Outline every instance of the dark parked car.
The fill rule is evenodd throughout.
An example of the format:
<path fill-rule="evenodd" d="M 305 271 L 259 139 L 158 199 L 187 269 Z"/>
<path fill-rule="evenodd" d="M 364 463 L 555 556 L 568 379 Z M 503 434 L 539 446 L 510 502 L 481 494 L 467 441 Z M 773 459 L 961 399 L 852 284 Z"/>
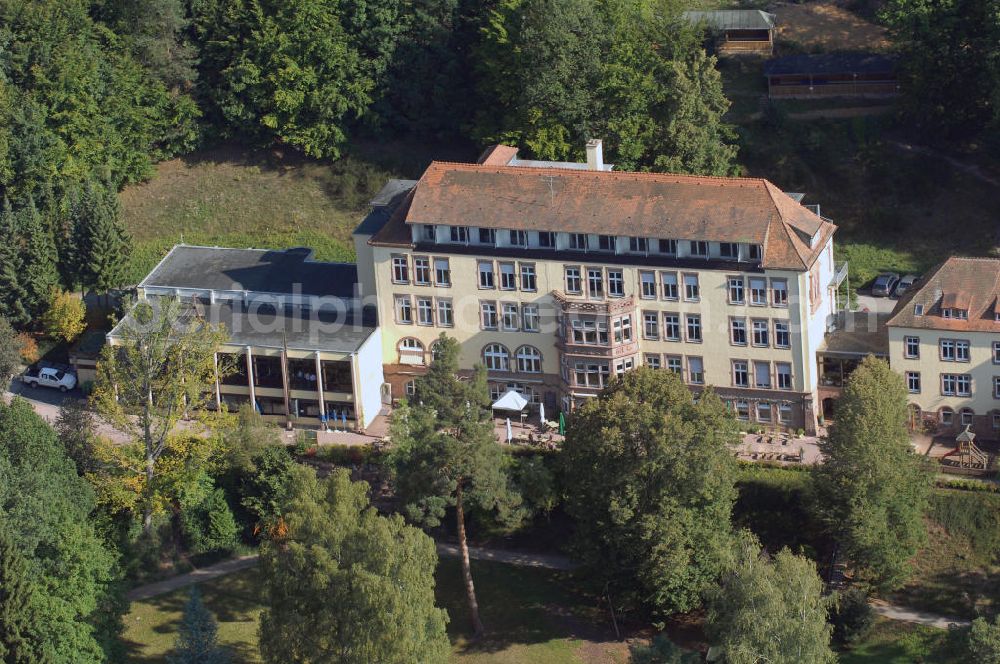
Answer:
<path fill-rule="evenodd" d="M 914 284 L 918 280 L 918 276 L 909 274 L 902 277 L 899 281 L 896 287 L 895 294 L 899 298 L 906 293 Z"/>
<path fill-rule="evenodd" d="M 893 291 L 896 285 L 899 281 L 899 275 L 892 273 L 884 273 L 877 276 L 872 286 L 872 295 L 879 297 L 888 297 Z"/>

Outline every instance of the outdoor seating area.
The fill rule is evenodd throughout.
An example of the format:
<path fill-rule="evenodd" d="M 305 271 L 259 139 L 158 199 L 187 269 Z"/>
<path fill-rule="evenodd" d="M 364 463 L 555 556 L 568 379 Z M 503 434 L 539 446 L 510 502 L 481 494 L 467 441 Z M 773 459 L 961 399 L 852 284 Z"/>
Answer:
<path fill-rule="evenodd" d="M 752 433 L 744 434 L 742 442 L 737 446 L 734 456 L 739 459 L 749 461 L 763 461 L 796 464 L 815 464 L 819 459 L 819 451 L 816 437 L 796 437 L 790 434 L 782 432 L 770 432 L 761 434 Z"/>
<path fill-rule="evenodd" d="M 537 409 L 521 394 L 514 390 L 508 390 L 491 405 L 494 416 L 494 428 L 499 442 L 514 445 L 524 445 L 549 449 L 557 449 L 563 438 L 560 432 L 565 428 L 561 416 L 559 422 L 546 421 L 544 404 L 537 404 Z"/>

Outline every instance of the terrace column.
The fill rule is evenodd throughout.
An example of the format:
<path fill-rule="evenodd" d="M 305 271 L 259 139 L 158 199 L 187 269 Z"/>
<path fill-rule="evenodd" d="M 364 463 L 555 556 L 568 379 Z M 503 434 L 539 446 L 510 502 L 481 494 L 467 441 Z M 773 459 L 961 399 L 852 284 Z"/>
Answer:
<path fill-rule="evenodd" d="M 288 360 L 287 351 L 283 348 L 280 356 L 283 393 L 286 418 L 286 429 L 292 429 L 290 405 L 289 382 L 288 366 L 287 365 Z"/>
<path fill-rule="evenodd" d="M 315 358 L 316 383 L 317 389 L 320 419 L 325 430 L 327 427 L 325 415 L 324 389 L 320 351 L 316 351 Z"/>
<path fill-rule="evenodd" d="M 218 353 L 213 353 L 213 363 L 214 381 L 215 397 L 216 409 L 221 411 L 221 394 L 218 367 Z"/>
<path fill-rule="evenodd" d="M 257 410 L 256 398 L 254 382 L 254 377 L 252 353 L 250 346 L 246 346 L 245 350 L 247 370 L 248 385 L 250 393 L 250 397 L 251 405 L 254 410 Z"/>

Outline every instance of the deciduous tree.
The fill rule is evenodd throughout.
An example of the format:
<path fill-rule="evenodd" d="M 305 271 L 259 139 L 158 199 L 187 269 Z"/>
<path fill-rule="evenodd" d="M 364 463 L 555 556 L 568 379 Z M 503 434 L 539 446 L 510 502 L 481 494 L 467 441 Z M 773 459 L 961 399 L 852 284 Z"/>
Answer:
<path fill-rule="evenodd" d="M 57 288 L 53 288 L 49 293 L 46 310 L 42 317 L 42 324 L 48 337 L 67 342 L 73 342 L 86 328 L 86 306 L 80 297 Z"/>
<path fill-rule="evenodd" d="M 707 631 L 712 644 L 719 647 L 726 664 L 757 664 L 764 661 L 779 664 L 827 664 L 837 659 L 830 647 L 832 627 L 827 623 L 828 601 L 823 595 L 823 584 L 812 562 L 783 548 L 772 560 L 763 552 L 755 537 L 745 531 L 739 535 L 735 551 L 719 586 L 709 593 L 707 623 Z"/>
<path fill-rule="evenodd" d="M 969 633 L 969 640 L 968 644 L 970 660 L 979 664 L 1000 664 L 1000 619 L 996 618 L 991 622 L 982 616 L 973 620 Z"/>
<path fill-rule="evenodd" d="M 93 413 L 85 400 L 70 398 L 63 401 L 60 406 L 54 426 L 67 455 L 73 460 L 80 475 L 96 472 L 98 468 L 96 420 Z"/>
<path fill-rule="evenodd" d="M 910 444 L 907 428 L 907 394 L 902 376 L 891 370 L 887 362 L 868 356 L 852 374 L 837 405 L 836 418 L 827 438 L 820 443 L 825 462 L 816 467 L 814 510 L 833 537 L 842 545 L 844 553 L 863 579 L 878 589 L 891 589 L 899 586 L 911 574 L 910 560 L 927 538 L 923 519 L 930 483 L 930 475 Z"/>
<path fill-rule="evenodd" d="M 434 606 L 434 570 L 438 560 L 432 539 L 417 529 L 405 524 L 401 516 L 382 517 L 369 505 L 367 484 L 350 482 L 348 471 L 340 468 L 322 482 L 312 472 L 283 510 L 287 532 L 262 543 L 261 561 L 265 607 L 260 626 L 260 649 L 265 662 L 366 664 L 372 662 L 395 664 L 447 662 L 451 648 L 445 632 L 446 612 Z"/>
<path fill-rule="evenodd" d="M 376 85 L 372 64 L 364 59 L 370 45 L 361 45 L 361 35 L 378 36 L 395 20 L 395 9 L 376 4 L 381 11 L 373 15 L 364 10 L 364 2 L 353 6 L 357 11 L 336 0 L 212 0 L 195 3 L 195 28 L 202 46 L 201 75 L 207 86 L 214 111 L 231 127 L 270 141 L 280 141 L 314 157 L 337 157 L 347 135 L 347 122 L 365 113 Z M 385 65 L 376 63 L 375 70 L 384 70 Z"/>
<path fill-rule="evenodd" d="M 32 599 L 36 590 L 33 582 L 29 562 L 8 532 L 9 524 L 0 523 L 0 661 L 11 664 L 32 664 L 46 661 L 44 644 L 38 642 L 43 631 L 41 622 L 45 620 Z"/>
<path fill-rule="evenodd" d="M 640 368 L 614 380 L 598 397 L 586 403 L 570 417 L 561 460 L 562 485 L 566 495 L 566 508 L 576 524 L 574 549 L 597 588 L 608 591 L 616 605 L 623 609 L 647 609 L 659 615 L 691 610 L 700 604 L 702 594 L 719 575 L 732 539 L 731 512 L 735 497 L 735 464 L 730 449 L 737 436 L 736 422 L 716 395 L 707 388 L 696 401 L 677 374 Z"/>
<path fill-rule="evenodd" d="M 162 497 L 157 490 L 157 464 L 167 448 L 172 430 L 182 417 L 198 410 L 208 402 L 216 375 L 215 354 L 228 335 L 223 329 L 197 317 L 184 317 L 181 302 L 170 297 L 136 302 L 118 328 L 120 335 L 118 343 L 104 347 L 98 364 L 97 381 L 92 399 L 97 411 L 118 429 L 127 432 L 137 441 L 138 449 L 120 446 L 109 450 L 120 469 L 128 475 L 139 474 L 134 486 L 141 486 L 139 506 L 142 513 L 144 530 L 148 533 L 154 512 L 161 508 Z"/>
<path fill-rule="evenodd" d="M 0 521 L 6 524 L 17 549 L 27 559 L 41 616 L 36 639 L 45 654 L 45 661 L 120 661 L 118 634 L 122 607 L 117 582 L 119 574 L 113 553 L 106 548 L 90 519 L 96 505 L 94 493 L 89 484 L 79 476 L 51 427 L 37 415 L 27 401 L 16 397 L 9 405 L 0 403 L 0 482 Z"/>

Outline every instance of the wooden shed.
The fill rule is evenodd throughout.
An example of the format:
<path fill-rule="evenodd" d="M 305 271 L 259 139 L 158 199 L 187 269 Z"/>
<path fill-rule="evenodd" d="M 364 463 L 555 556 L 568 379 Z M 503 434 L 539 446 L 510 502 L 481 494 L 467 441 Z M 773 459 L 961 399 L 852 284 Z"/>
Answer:
<path fill-rule="evenodd" d="M 862 53 L 831 53 L 812 55 L 794 55 L 772 59 L 764 64 L 764 74 L 768 82 L 768 93 L 770 98 L 859 97 L 886 97 L 898 95 L 899 87 L 896 73 L 897 63 L 896 58 L 886 55 Z"/>
<path fill-rule="evenodd" d="M 683 16 L 693 23 L 706 25 L 710 32 L 716 37 L 717 49 L 720 55 L 748 54 L 770 56 L 773 51 L 776 26 L 775 15 L 761 10 L 712 10 L 710 11 L 686 11 Z"/>

